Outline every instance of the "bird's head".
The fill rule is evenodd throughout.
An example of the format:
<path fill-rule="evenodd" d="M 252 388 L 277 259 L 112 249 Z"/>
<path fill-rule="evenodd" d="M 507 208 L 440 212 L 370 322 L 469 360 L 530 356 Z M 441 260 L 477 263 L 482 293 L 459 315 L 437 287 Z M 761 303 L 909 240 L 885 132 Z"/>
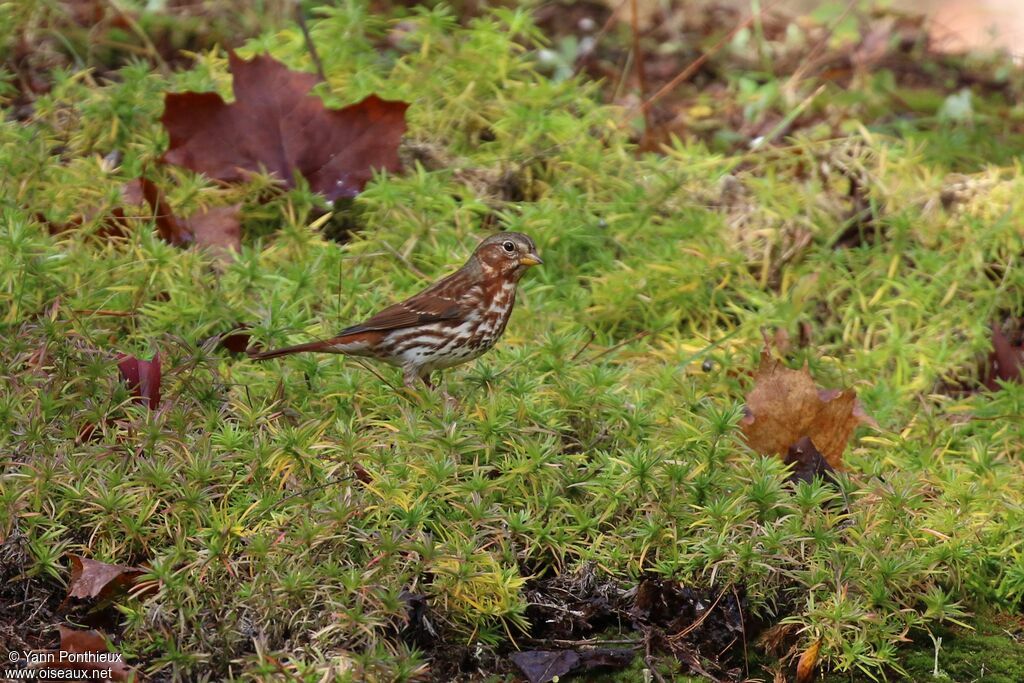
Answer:
<path fill-rule="evenodd" d="M 532 239 L 525 234 L 514 232 L 501 232 L 484 239 L 475 250 L 473 258 L 478 262 L 485 275 L 518 280 L 529 267 L 542 264 L 543 262 Z"/>

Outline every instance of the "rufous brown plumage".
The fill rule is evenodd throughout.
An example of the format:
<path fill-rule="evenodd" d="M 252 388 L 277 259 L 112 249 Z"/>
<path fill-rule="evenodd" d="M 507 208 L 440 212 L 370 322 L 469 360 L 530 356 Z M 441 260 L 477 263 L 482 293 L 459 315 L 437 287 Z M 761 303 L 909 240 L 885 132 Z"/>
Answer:
<path fill-rule="evenodd" d="M 484 239 L 461 268 L 412 297 L 388 307 L 361 323 L 347 328 L 332 338 L 261 352 L 250 352 L 251 359 L 262 360 L 303 352 L 322 352 L 372 358 L 402 368 L 405 385 L 412 386 L 418 379 L 431 387 L 431 373 L 473 360 L 492 348 L 505 329 L 515 302 L 517 285 L 527 268 L 543 263 L 531 238 L 521 233 L 503 232 Z"/>

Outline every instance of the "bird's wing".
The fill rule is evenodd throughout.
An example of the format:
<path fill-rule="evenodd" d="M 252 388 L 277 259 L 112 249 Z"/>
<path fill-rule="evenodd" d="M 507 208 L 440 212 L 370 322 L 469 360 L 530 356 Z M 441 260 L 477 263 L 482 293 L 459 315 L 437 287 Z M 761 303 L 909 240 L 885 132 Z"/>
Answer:
<path fill-rule="evenodd" d="M 436 296 L 417 296 L 386 308 L 364 322 L 342 330 L 338 336 L 370 331 L 387 331 L 458 318 L 464 315 L 464 308 L 457 302 L 449 298 Z"/>

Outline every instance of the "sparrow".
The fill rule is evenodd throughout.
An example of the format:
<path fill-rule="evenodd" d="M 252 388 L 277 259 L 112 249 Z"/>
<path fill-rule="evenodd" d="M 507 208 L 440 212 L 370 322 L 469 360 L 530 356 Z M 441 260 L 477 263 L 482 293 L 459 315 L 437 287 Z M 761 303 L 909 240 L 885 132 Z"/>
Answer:
<path fill-rule="evenodd" d="M 248 355 L 254 360 L 264 360 L 304 352 L 332 353 L 374 359 L 401 368 L 405 386 L 412 388 L 420 381 L 432 389 L 431 374 L 475 359 L 491 349 L 504 332 L 515 303 L 518 283 L 529 268 L 543 263 L 531 238 L 520 232 L 503 232 L 485 238 L 462 267 L 413 296 L 386 308 L 363 322 L 344 329 L 333 338 L 265 351 L 250 351 Z"/>

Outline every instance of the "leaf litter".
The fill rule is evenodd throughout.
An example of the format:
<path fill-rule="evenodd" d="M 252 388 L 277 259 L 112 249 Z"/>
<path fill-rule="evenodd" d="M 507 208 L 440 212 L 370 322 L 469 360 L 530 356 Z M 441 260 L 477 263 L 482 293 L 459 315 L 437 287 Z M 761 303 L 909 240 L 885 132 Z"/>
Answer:
<path fill-rule="evenodd" d="M 745 668 L 746 645 L 762 627 L 761 622 L 749 613 L 742 587 L 696 588 L 671 579 L 647 577 L 631 588 L 623 587 L 610 578 L 600 576 L 594 565 L 586 565 L 575 572 L 532 581 L 525 592 L 528 603 L 526 614 L 531 624 L 530 639 L 522 643 L 542 646 L 512 654 L 510 658 L 531 682 L 545 683 L 557 675 L 580 674 L 596 667 L 625 668 L 638 656 L 644 656 L 650 665 L 650 655 L 655 652 L 670 654 L 691 673 L 710 677 L 714 680 L 739 680 Z"/>
<path fill-rule="evenodd" d="M 153 411 L 159 406 L 161 395 L 161 365 L 159 353 L 156 353 L 149 362 L 130 355 L 124 354 L 119 355 L 118 367 L 120 376 L 128 387 L 137 402 L 145 404 Z"/>
<path fill-rule="evenodd" d="M 1013 334 L 1016 344 L 1007 336 L 997 324 L 993 323 L 991 329 L 993 350 L 989 354 L 987 364 L 983 369 L 983 378 L 982 382 L 987 389 L 994 391 L 999 389 L 998 381 L 1019 383 L 1023 381 L 1022 370 L 1024 366 L 1024 333 Z M 1019 320 L 1017 327 L 1024 327 Z"/>
<path fill-rule="evenodd" d="M 395 172 L 401 167 L 397 147 L 406 129 L 405 114 L 408 103 L 385 100 L 373 95 L 355 104 L 339 109 L 329 108 L 310 92 L 319 80 L 315 74 L 293 71 L 268 55 L 260 55 L 246 61 L 233 52 L 229 56 L 235 101 L 229 104 L 214 92 L 168 93 L 165 97 L 165 110 L 161 119 L 171 141 L 162 161 L 184 167 L 225 183 L 239 183 L 256 173 L 269 172 L 288 188 L 294 187 L 296 173 L 304 177 L 313 191 L 323 194 L 329 201 L 353 197 L 361 192 L 376 170 Z"/>
<path fill-rule="evenodd" d="M 143 570 L 135 567 L 110 564 L 71 554 L 71 573 L 68 590 L 68 598 L 89 599 L 109 597 L 115 593 L 127 589 L 143 574 Z"/>
<path fill-rule="evenodd" d="M 60 643 L 58 651 L 47 652 L 54 655 L 54 661 L 34 668 L 51 669 L 62 672 L 72 670 L 110 673 L 105 680 L 116 681 L 132 680 L 132 670 L 119 655 L 111 652 L 107 644 L 107 638 L 98 630 L 80 630 L 59 624 Z M 61 660 L 61 653 L 67 653 L 71 655 L 90 655 L 80 660 L 76 658 L 72 662 Z M 103 655 L 115 655 L 103 657 Z"/>
<path fill-rule="evenodd" d="M 864 424 L 876 426 L 875 422 L 863 410 L 853 390 L 822 389 L 817 386 L 806 365 L 800 370 L 791 370 L 773 355 L 769 340 L 766 338 L 759 365 L 754 377 L 754 385 L 746 397 L 745 415 L 740 424 L 747 443 L 755 451 L 764 455 L 774 455 L 785 458 L 792 447 L 806 437 L 832 468 L 841 470 L 843 453 L 857 426 Z"/>
<path fill-rule="evenodd" d="M 158 235 L 169 244 L 184 247 L 191 245 L 209 248 L 220 256 L 241 248 L 241 204 L 202 209 L 184 218 L 174 213 L 161 189 L 150 179 L 142 177 L 125 182 L 119 191 L 120 203 L 112 208 L 89 207 L 62 224 L 50 223 L 40 215 L 40 219 L 48 224 L 51 234 L 62 234 L 94 222 L 98 225 L 92 237 L 103 240 L 129 237 L 134 221 L 153 221 Z"/>

